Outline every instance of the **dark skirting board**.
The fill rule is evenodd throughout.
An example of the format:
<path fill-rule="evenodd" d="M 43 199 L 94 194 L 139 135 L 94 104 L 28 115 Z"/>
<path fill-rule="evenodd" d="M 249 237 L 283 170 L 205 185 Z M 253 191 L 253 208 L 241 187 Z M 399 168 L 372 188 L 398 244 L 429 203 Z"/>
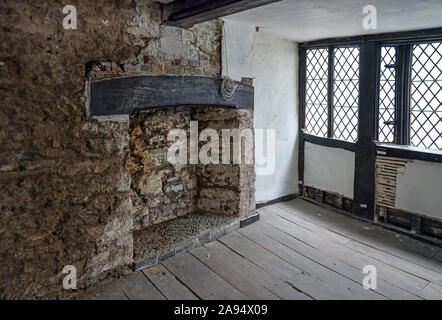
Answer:
<path fill-rule="evenodd" d="M 145 76 L 140 76 L 117 78 L 92 82 L 91 87 L 90 112 L 91 116 L 101 116 L 130 114 L 140 110 L 158 107 L 167 107 L 191 105 L 192 106 L 211 106 L 241 109 L 253 109 L 254 105 L 254 91 L 253 87 L 239 82 L 234 98 L 230 101 L 224 99 L 220 91 L 222 79 L 218 77 L 187 76 L 147 75 Z"/>

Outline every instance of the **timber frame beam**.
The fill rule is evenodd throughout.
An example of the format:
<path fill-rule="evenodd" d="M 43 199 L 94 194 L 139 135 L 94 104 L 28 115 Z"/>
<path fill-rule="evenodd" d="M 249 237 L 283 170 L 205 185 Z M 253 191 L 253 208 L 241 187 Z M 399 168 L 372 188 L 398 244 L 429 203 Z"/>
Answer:
<path fill-rule="evenodd" d="M 177 1 L 162 5 L 162 15 L 163 23 L 167 25 L 184 28 L 189 28 L 196 24 L 251 9 L 280 1 L 282 0 L 175 0 Z"/>
<path fill-rule="evenodd" d="M 220 90 L 222 79 L 217 77 L 188 76 L 145 75 L 143 76 L 137 76 L 117 78 L 94 81 L 91 84 L 90 91 L 91 95 L 89 109 L 91 116 L 127 115 L 145 109 L 161 107 L 190 106 L 212 106 L 225 108 L 248 109 L 253 109 L 254 105 L 254 87 L 238 82 L 238 87 L 232 100 L 226 100 L 222 95 Z"/>

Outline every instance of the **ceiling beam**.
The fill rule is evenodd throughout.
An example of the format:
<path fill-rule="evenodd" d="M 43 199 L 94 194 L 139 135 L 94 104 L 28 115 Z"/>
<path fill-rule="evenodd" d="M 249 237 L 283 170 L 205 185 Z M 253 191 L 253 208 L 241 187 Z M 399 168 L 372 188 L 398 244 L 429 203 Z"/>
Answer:
<path fill-rule="evenodd" d="M 218 18 L 273 3 L 281 1 L 282 0 L 176 0 L 174 2 L 162 5 L 163 11 L 163 24 L 184 28 L 188 28 L 196 24 Z"/>

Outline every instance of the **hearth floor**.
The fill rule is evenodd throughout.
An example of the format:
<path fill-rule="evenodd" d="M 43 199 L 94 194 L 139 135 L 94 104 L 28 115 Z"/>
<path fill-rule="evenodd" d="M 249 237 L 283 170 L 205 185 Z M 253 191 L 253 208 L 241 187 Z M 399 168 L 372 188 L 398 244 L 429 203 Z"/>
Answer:
<path fill-rule="evenodd" d="M 154 225 L 142 230 L 134 232 L 134 253 L 135 269 L 140 269 L 147 266 L 153 265 L 184 250 L 192 249 L 205 243 L 215 239 L 220 236 L 239 227 L 239 217 L 212 213 L 192 213 L 177 218 Z"/>
<path fill-rule="evenodd" d="M 94 289 L 82 298 L 87 299 L 283 299 L 442 299 L 442 249 L 395 233 L 377 226 L 345 216 L 300 199 L 260 208 L 261 220 L 244 228 L 233 231 L 211 242 L 190 250 L 186 250 L 158 264 Z M 363 289 L 362 282 L 364 277 L 363 268 L 369 264 L 377 269 L 377 289 Z"/>

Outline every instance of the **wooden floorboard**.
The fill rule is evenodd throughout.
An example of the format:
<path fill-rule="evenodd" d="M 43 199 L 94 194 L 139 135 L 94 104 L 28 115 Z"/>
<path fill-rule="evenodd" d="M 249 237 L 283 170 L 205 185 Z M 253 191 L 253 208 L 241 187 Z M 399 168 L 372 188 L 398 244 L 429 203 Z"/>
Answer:
<path fill-rule="evenodd" d="M 268 222 L 283 231 L 287 233 L 326 254 L 326 252 L 339 260 L 357 268 L 360 270 L 367 265 L 374 265 L 377 269 L 378 277 L 411 293 L 416 294 L 428 284 L 428 281 L 419 277 L 410 274 L 364 255 L 345 246 L 334 242 L 319 231 L 315 233 L 283 219 L 272 212 L 273 208 L 266 208 L 264 214 L 261 219 Z"/>
<path fill-rule="evenodd" d="M 442 249 L 439 249 L 439 250 L 435 255 L 433 258 L 435 260 L 439 262 L 442 262 Z"/>
<path fill-rule="evenodd" d="M 440 272 L 441 266 L 440 262 L 422 255 L 418 256 L 412 251 L 408 251 L 414 257 L 410 259 L 410 255 L 408 255 L 408 259 L 403 257 L 404 255 L 404 250 L 402 250 L 402 255 L 397 254 L 395 247 L 388 247 L 385 243 L 385 238 L 381 236 L 385 233 L 387 233 L 389 238 L 393 233 L 385 230 L 381 230 L 381 233 L 376 232 L 379 227 L 371 225 L 367 225 L 367 223 L 355 221 L 360 224 L 365 224 L 365 228 L 372 230 L 374 238 L 378 241 L 374 244 L 378 247 L 371 246 L 373 245 L 373 240 L 368 244 L 364 242 L 365 235 L 363 233 L 367 232 L 363 227 L 360 231 L 361 236 L 359 239 L 356 237 L 350 238 L 351 240 L 344 243 L 338 241 L 334 241 L 359 252 L 362 250 L 368 251 L 363 253 L 370 257 L 376 258 L 384 261 L 385 256 L 388 256 L 387 263 L 392 265 L 397 268 L 416 275 L 424 274 L 428 277 L 430 281 L 439 281 L 441 276 Z M 276 206 L 268 209 L 272 213 L 280 216 L 294 223 L 299 225 L 300 218 L 293 214 L 291 214 L 285 210 L 281 210 L 280 206 Z M 422 243 L 418 244 L 423 247 L 425 252 L 429 250 L 429 245 Z M 346 233 L 342 230 L 346 225 L 343 221 L 340 226 L 341 232 Z M 316 232 L 322 232 L 323 227 L 317 226 Z M 348 229 L 354 229 L 352 224 L 347 225 Z M 341 218 L 348 220 L 345 216 Z M 382 245 L 382 249 L 378 248 Z M 434 247 L 432 250 L 438 249 Z M 370 255 L 366 253 L 370 251 Z M 412 244 L 415 244 L 414 239 Z M 330 235 L 325 234 L 326 237 Z M 333 237 L 329 237 L 333 240 Z"/>
<path fill-rule="evenodd" d="M 228 299 L 233 300 L 243 300 L 249 298 L 234 287 L 189 253 L 185 252 L 169 259 L 162 264 L 176 277 L 201 299 L 208 300 L 224 300 Z"/>
<path fill-rule="evenodd" d="M 247 259 L 236 253 L 219 241 L 215 241 L 204 245 L 209 251 L 210 255 L 223 260 L 220 261 L 227 261 L 238 270 L 241 270 L 241 274 L 246 273 L 248 277 L 252 277 L 257 282 L 281 299 L 292 300 L 292 299 L 299 300 L 308 300 L 312 299 L 293 288 L 293 287 L 277 278 L 267 271 L 261 268 Z"/>
<path fill-rule="evenodd" d="M 212 270 L 249 298 L 253 300 L 264 300 L 268 299 L 273 300 L 279 299 L 276 295 L 254 280 L 254 275 L 249 272 L 251 271 L 240 269 L 234 261 L 240 256 L 235 254 L 228 256 L 222 256 L 216 255 L 213 251 L 206 247 L 202 246 L 191 251 L 191 254 L 201 261 Z"/>
<path fill-rule="evenodd" d="M 191 290 L 183 284 L 168 270 L 162 265 L 158 263 L 158 265 L 142 270 L 141 271 L 155 286 L 168 300 L 199 300 L 197 296 L 191 292 Z"/>
<path fill-rule="evenodd" d="M 435 259 L 425 256 L 431 252 L 434 256 L 434 252 L 438 252 L 439 248 L 409 238 L 402 240 L 401 236 L 398 236 L 377 226 L 369 225 L 366 223 L 345 217 L 335 217 L 342 219 L 339 225 L 339 232 L 350 237 L 351 241 L 345 242 L 345 246 L 404 271 L 433 282 L 440 284 L 442 280 L 441 269 L 441 263 Z M 316 206 L 312 204 L 306 204 L 298 201 L 296 202 L 291 201 L 292 205 L 300 206 L 304 209 L 306 205 L 312 206 L 314 211 Z M 285 204 L 280 204 L 272 208 L 272 210 L 279 210 L 279 208 L 283 208 Z M 370 241 L 366 241 L 368 231 L 371 232 L 372 237 Z M 398 245 L 402 246 L 404 242 L 408 247 L 398 249 Z M 333 224 L 328 223 L 325 227 L 333 229 Z M 337 215 L 336 213 L 331 213 L 327 212 L 324 216 Z M 422 248 L 422 254 L 416 252 L 417 248 Z M 309 210 L 299 210 L 298 208 L 297 212 L 306 212 Z M 293 209 L 292 216 L 297 216 Z M 390 240 L 392 236 L 396 239 L 394 241 Z M 359 228 L 353 228 L 356 223 Z M 355 235 L 355 230 L 359 231 Z M 350 232 L 354 236 L 349 236 Z"/>
<path fill-rule="evenodd" d="M 82 295 L 77 298 L 79 300 L 128 300 L 128 298 L 123 292 L 120 287 L 121 283 L 118 279 L 109 283 L 93 288 L 89 291 Z"/>
<path fill-rule="evenodd" d="M 328 253 L 339 260 L 357 268 L 360 270 L 367 265 L 374 265 L 377 269 L 378 277 L 396 286 L 416 295 L 428 284 L 428 280 L 423 279 L 415 275 L 413 275 L 391 266 L 382 261 L 377 260 L 353 250 L 343 245 L 333 242 L 332 238 L 328 238 L 320 234 L 308 233 L 303 229 L 289 223 L 283 224 L 283 220 L 269 213 L 268 217 L 264 217 L 263 219 L 270 219 L 269 221 L 282 230 L 303 241 L 307 241 L 313 246 L 324 253 Z"/>
<path fill-rule="evenodd" d="M 300 199 L 296 199 L 291 201 L 278 204 L 274 206 L 288 210 L 291 213 L 331 231 L 347 237 L 353 240 L 359 241 L 403 258 L 418 264 L 428 264 L 429 269 L 433 266 L 431 258 L 439 251 L 439 248 L 384 229 L 378 226 L 354 219 L 346 217 L 342 214 L 337 213 Z"/>
<path fill-rule="evenodd" d="M 233 232 L 218 239 L 223 243 L 234 251 L 243 256 L 283 281 L 287 283 L 300 292 L 315 299 L 345 299 L 349 297 L 340 290 L 337 290 L 326 283 L 305 272 L 298 267 L 286 261 L 269 251 L 259 246 L 251 240 L 244 236 L 238 232 Z"/>
<path fill-rule="evenodd" d="M 431 300 L 436 299 L 441 300 L 442 298 L 442 286 L 440 286 L 436 284 L 430 283 L 429 285 L 422 290 L 421 295 L 426 299 Z"/>
<path fill-rule="evenodd" d="M 263 233 L 307 258 L 316 262 L 326 268 L 330 269 L 338 274 L 356 282 L 357 284 L 361 285 L 364 275 L 360 269 L 339 260 L 325 252 L 322 252 L 311 246 L 276 228 L 265 222 L 249 227 L 250 232 Z M 381 279 L 378 279 L 378 287 L 375 291 L 390 299 L 420 299 L 419 297 L 391 284 Z"/>
<path fill-rule="evenodd" d="M 121 285 L 121 289 L 127 297 L 131 300 L 165 300 L 165 298 L 143 274 L 138 272 L 125 278 L 124 281 L 120 281 Z"/>
<path fill-rule="evenodd" d="M 260 208 L 261 220 L 251 225 L 228 234 L 215 241 L 168 259 L 162 263 L 96 288 L 80 298 L 84 299 L 168 299 L 172 300 L 221 299 L 250 300 L 270 299 L 442 299 L 442 249 L 395 233 L 375 225 L 340 214 L 300 199 Z M 366 275 L 361 271 L 365 265 L 374 265 L 377 270 L 377 288 L 368 290 L 362 288 L 362 280 Z"/>
<path fill-rule="evenodd" d="M 250 228 L 241 230 L 239 232 L 260 246 L 270 251 L 282 259 L 299 268 L 312 277 L 324 283 L 323 286 L 335 291 L 346 297 L 346 299 L 386 299 L 383 296 L 372 291 L 363 289 L 361 285 L 349 279 L 334 271 L 327 268 L 313 260 L 306 257 L 293 250 L 289 247 L 281 243 L 261 232 L 253 232 L 259 230 Z"/>
<path fill-rule="evenodd" d="M 399 269 L 432 282 L 436 282 L 437 284 L 442 285 L 442 274 L 435 271 L 407 261 L 385 252 L 356 241 L 352 241 L 344 245 L 350 248 L 361 253 Z"/>

